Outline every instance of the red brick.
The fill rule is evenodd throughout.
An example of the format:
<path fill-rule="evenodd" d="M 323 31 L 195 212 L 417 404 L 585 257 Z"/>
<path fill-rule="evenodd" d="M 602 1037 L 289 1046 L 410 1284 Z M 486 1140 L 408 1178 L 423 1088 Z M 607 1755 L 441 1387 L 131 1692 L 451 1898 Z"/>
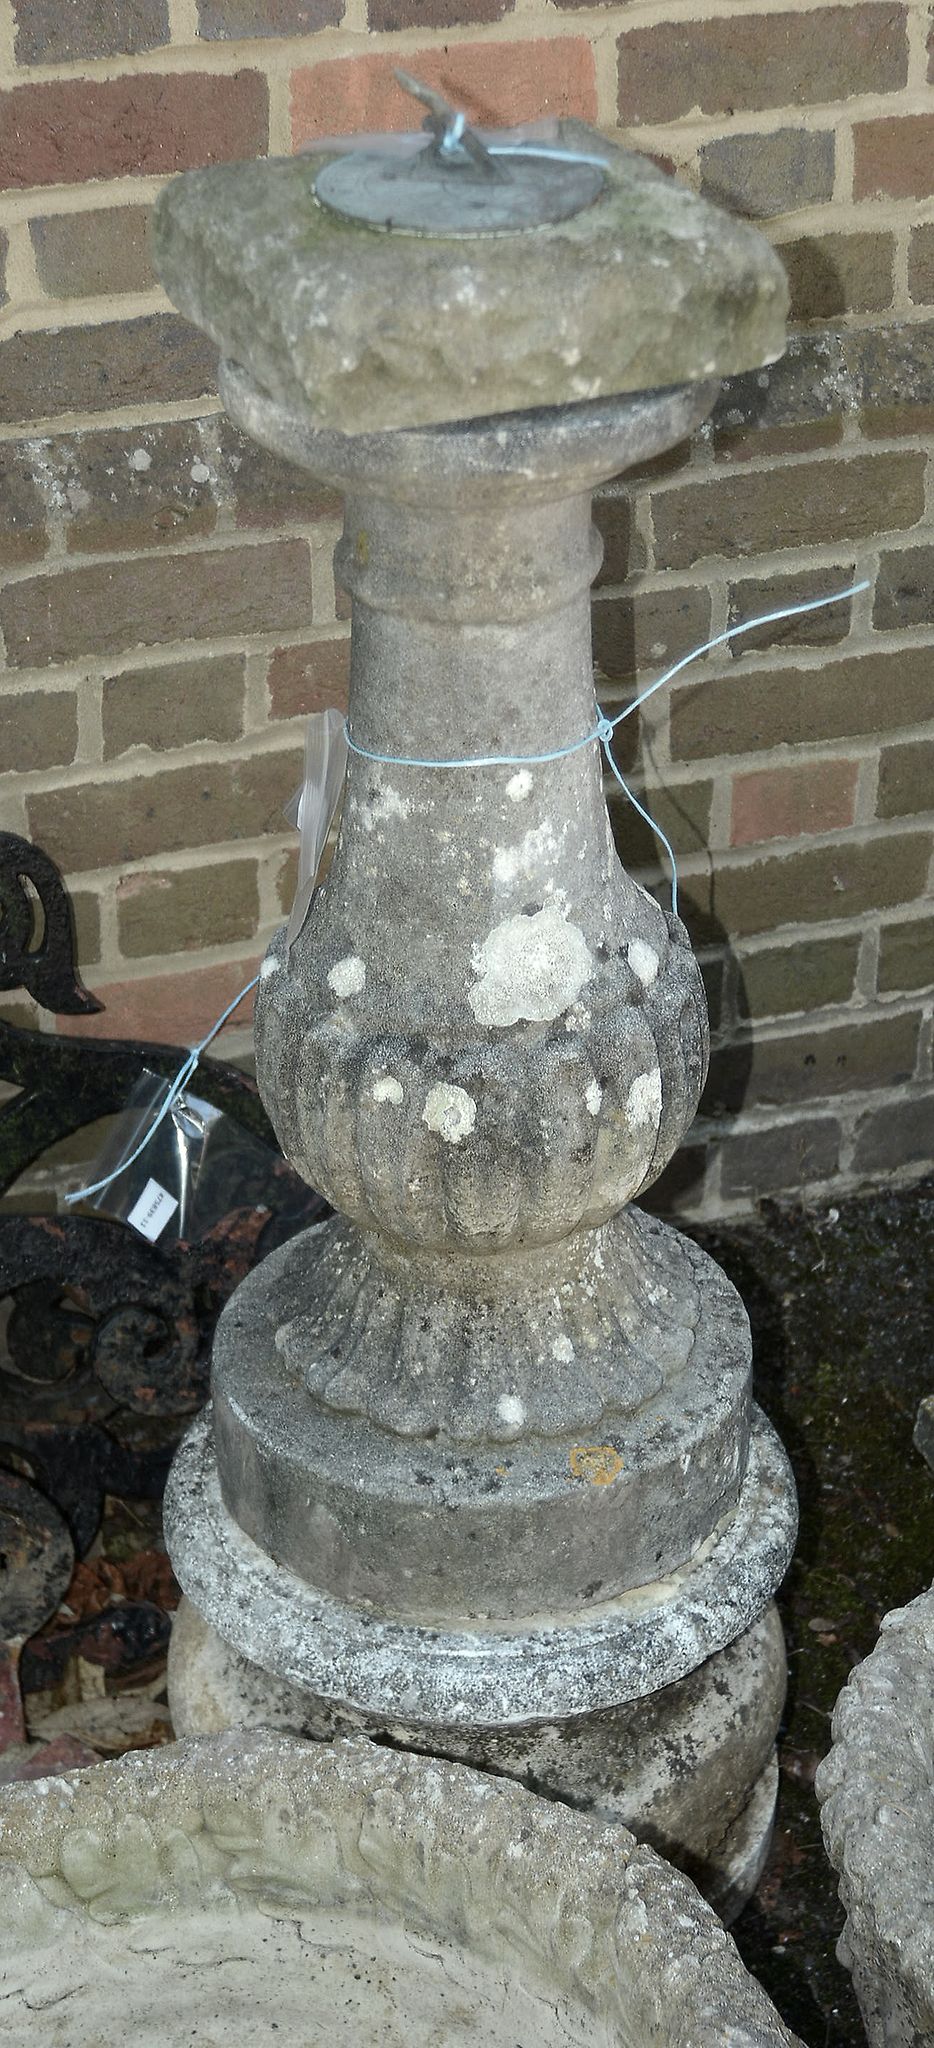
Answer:
<path fill-rule="evenodd" d="M 13 566 L 36 559 L 44 554 L 47 546 L 45 501 L 37 481 L 37 451 L 11 442 L 0 446 L 0 564 Z"/>
<path fill-rule="evenodd" d="M 6 286 L 6 268 L 8 252 L 8 236 L 4 230 L 0 230 L 0 307 L 7 303 L 9 295 Z"/>
<path fill-rule="evenodd" d="M 924 224 L 911 230 L 909 246 L 908 269 L 908 283 L 910 296 L 915 305 L 929 305 L 934 303 L 934 224 Z"/>
<path fill-rule="evenodd" d="M 854 198 L 859 199 L 881 196 L 926 198 L 934 191 L 934 113 L 921 113 L 896 117 L 890 116 L 854 123 Z"/>
<path fill-rule="evenodd" d="M 22 85 L 0 95 L 0 186 L 10 188 L 73 184 L 90 179 L 162 175 L 188 168 L 262 154 L 268 142 L 268 87 L 260 72 L 245 70 L 228 77 L 204 73 L 144 74 L 108 80 L 77 79 Z"/>
<path fill-rule="evenodd" d="M 243 655 L 235 654 L 200 660 L 183 660 L 121 673 L 104 679 L 102 704 L 104 755 L 106 761 L 137 747 L 160 751 L 179 749 L 205 740 L 230 741 L 242 736 L 246 662 Z"/>
<path fill-rule="evenodd" d="M 368 0 L 367 19 L 371 31 L 392 31 L 413 28 L 428 28 L 443 29 L 461 25 L 471 25 L 498 20 L 513 9 L 516 0 Z"/>
<path fill-rule="evenodd" d="M 203 1037 L 216 1018 L 257 971 L 257 956 L 201 968 L 187 967 L 179 972 L 96 985 L 92 991 L 106 1007 L 94 1016 L 56 1018 L 57 1029 L 62 1035 L 96 1038 L 131 1038 L 146 1042 L 190 1045 Z M 252 991 L 232 1018 L 230 1029 L 243 1030 L 251 1021 L 254 996 Z M 212 1045 L 212 1056 L 224 1058 L 223 1033 Z"/>
<path fill-rule="evenodd" d="M 325 519 L 336 520 L 342 518 L 343 500 L 339 492 L 317 481 L 308 471 L 267 451 L 222 417 L 218 423 L 222 471 L 234 500 L 236 525 L 243 530 L 294 524 L 309 526 Z"/>
<path fill-rule="evenodd" d="M 146 645 L 288 630 L 300 630 L 311 622 L 310 560 L 305 542 L 294 540 L 247 547 L 236 547 L 178 556 L 154 556 L 95 565 L 10 583 L 0 596 L 0 619 L 12 665 L 35 667 Z"/>
<path fill-rule="evenodd" d="M 706 198 L 752 218 L 769 218 L 832 199 L 836 150 L 833 131 L 785 128 L 764 134 L 729 134 L 704 144 L 700 151 L 701 191 Z"/>
<path fill-rule="evenodd" d="M 156 283 L 149 247 L 149 206 L 126 205 L 93 209 L 87 212 L 37 216 L 29 224 L 39 280 L 51 297 L 68 298 L 111 293 L 144 291 Z"/>
<path fill-rule="evenodd" d="M 642 671 L 671 662 L 710 636 L 710 594 L 697 588 L 676 586 L 670 589 L 638 590 L 634 594 L 598 599 L 591 608 L 594 662 L 599 679 L 617 685 L 634 680 Z"/>
<path fill-rule="evenodd" d="M 934 739 L 918 739 L 907 744 L 883 748 L 880 757 L 877 807 L 879 817 L 887 819 L 934 811 Z"/>
<path fill-rule="evenodd" d="M 126 958 L 152 957 L 252 940 L 260 923 L 256 860 L 240 859 L 186 869 L 148 870 L 121 878 L 115 890 L 120 950 Z"/>
<path fill-rule="evenodd" d="M 306 35 L 340 23 L 344 13 L 344 0 L 198 0 L 198 36 L 204 40 L 231 40 L 243 37 L 276 37 Z"/>
<path fill-rule="evenodd" d="M 908 528 L 920 521 L 924 511 L 924 456 L 918 451 L 816 460 L 761 472 L 721 475 L 653 494 L 652 509 L 658 567 L 686 569 L 705 557 L 738 557 L 790 547 L 822 546 L 835 541 L 876 537 L 882 520 L 885 529 Z"/>
<path fill-rule="evenodd" d="M 915 1093 L 906 1099 L 890 1104 L 860 1119 L 857 1128 L 853 1167 L 858 1172 L 880 1173 L 918 1165 L 928 1168 L 934 1152 L 934 1099 L 928 1094 Z"/>
<path fill-rule="evenodd" d="M 835 1007 L 848 1002 L 853 995 L 860 945 L 859 930 L 839 935 L 797 940 L 744 952 L 739 962 L 737 1009 L 741 1017 L 753 1020 Z"/>
<path fill-rule="evenodd" d="M 858 768 L 857 761 L 821 761 L 799 766 L 759 771 L 733 778 L 730 844 L 738 846 L 827 832 L 853 824 Z"/>
<path fill-rule="evenodd" d="M 67 62 L 81 59 L 128 56 L 169 42 L 168 0 L 12 0 L 16 26 L 15 57 L 20 64 Z"/>
<path fill-rule="evenodd" d="M 199 330 L 172 314 L 155 314 L 130 320 L 17 334 L 0 345 L 0 416 L 6 423 L 29 422 L 68 412 L 96 413 L 127 405 L 179 402 L 213 394 L 216 387 L 217 349 Z"/>
<path fill-rule="evenodd" d="M 928 647 L 915 647 L 825 661 L 818 670 L 789 667 L 755 673 L 739 672 L 673 688 L 671 710 L 671 752 L 674 759 L 705 759 L 719 755 L 753 752 L 766 748 L 880 734 L 929 720 L 932 714 L 931 653 Z"/>
<path fill-rule="evenodd" d="M 710 946 L 791 926 L 841 920 L 911 903 L 923 895 L 934 843 L 929 830 L 861 839 L 853 832 L 836 843 L 779 854 L 741 865 L 722 865 L 707 873 L 682 877 L 682 915 L 696 945 Z"/>
<path fill-rule="evenodd" d="M 618 110 L 621 124 L 667 123 L 695 113 L 723 115 L 803 104 L 832 103 L 862 93 L 884 93 L 905 85 L 907 77 L 907 10 L 897 5 L 860 4 L 772 14 L 752 12 L 696 21 L 665 21 L 623 32 L 618 41 L 619 69 Z"/>
<path fill-rule="evenodd" d="M 809 236 L 779 245 L 778 251 L 788 276 L 791 295 L 790 318 L 793 322 L 826 321 L 851 312 L 883 311 L 892 305 L 894 238 L 889 232 L 859 232 Z"/>
<path fill-rule="evenodd" d="M 347 637 L 277 649 L 271 659 L 268 678 L 271 717 L 278 720 L 301 716 L 329 707 L 346 710 L 349 678 L 350 641 Z"/>
<path fill-rule="evenodd" d="M 853 599 L 849 599 L 792 617 L 752 626 L 753 619 L 826 597 L 829 587 L 844 589 L 855 580 L 855 563 L 755 578 L 746 578 L 729 586 L 729 625 L 733 627 L 747 622 L 750 628 L 729 642 L 731 657 L 738 662 L 746 655 L 769 647 L 834 645 L 846 638 L 850 628 Z"/>
<path fill-rule="evenodd" d="M 913 1078 L 917 1055 L 920 1013 L 835 1024 L 820 1030 L 798 1030 L 779 1038 L 757 1037 L 713 1054 L 701 1112 L 714 1113 L 752 1107 L 759 1103 L 788 1104 L 877 1088 L 902 1086 Z"/>
<path fill-rule="evenodd" d="M 98 783 L 71 784 L 34 793 L 27 800 L 30 835 L 49 852 L 66 875 L 147 860 L 173 852 L 287 832 L 283 808 L 293 795 L 301 774 L 302 750 L 296 745 L 274 751 L 257 751 L 252 758 L 159 768 L 156 773 L 113 776 Z"/>
<path fill-rule="evenodd" d="M 934 987 L 934 905 L 926 917 L 885 926 L 881 929 L 877 981 L 879 991 L 888 993 Z"/>
<path fill-rule="evenodd" d="M 573 116 L 595 121 L 597 109 L 593 52 L 587 39 L 574 37 L 511 43 L 470 43 L 405 52 L 405 68 L 446 95 L 472 119 L 487 125 L 520 123 L 546 115 Z M 295 71 L 292 83 L 292 134 L 294 148 L 319 137 L 363 130 L 404 130 L 413 127 L 413 102 L 394 80 L 395 53 L 335 59 Z"/>
<path fill-rule="evenodd" d="M 3 741 L 0 757 L 0 773 L 41 769 L 69 764 L 74 760 L 77 744 L 77 699 L 74 690 L 28 692 L 7 698 L 2 717 Z"/>
<path fill-rule="evenodd" d="M 769 1130 L 743 1134 L 727 1141 L 721 1148 L 721 1193 L 727 1199 L 745 1195 L 758 1197 L 777 1189 L 793 1188 L 830 1179 L 837 1169 L 841 1136 L 840 1125 L 832 1118 L 814 1117 L 797 1123 L 778 1125 Z"/>
<path fill-rule="evenodd" d="M 133 550 L 170 545 L 184 539 L 210 534 L 216 522 L 216 506 L 196 424 L 188 422 L 163 422 L 151 426 L 98 430 L 52 437 L 46 443 L 46 473 L 51 479 L 54 498 L 64 511 L 67 549 L 71 552 Z"/>

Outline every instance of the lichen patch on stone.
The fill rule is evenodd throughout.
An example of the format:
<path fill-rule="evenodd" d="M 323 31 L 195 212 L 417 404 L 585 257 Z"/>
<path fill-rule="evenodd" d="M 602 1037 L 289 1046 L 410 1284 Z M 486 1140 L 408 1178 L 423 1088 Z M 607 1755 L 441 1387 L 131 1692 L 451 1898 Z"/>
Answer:
<path fill-rule="evenodd" d="M 361 993 L 365 985 L 366 977 L 365 963 L 357 955 L 350 955 L 335 964 L 327 975 L 328 983 L 333 992 L 341 999 Z"/>
<path fill-rule="evenodd" d="M 469 995 L 470 1006 L 479 1024 L 496 1029 L 521 1021 L 552 1021 L 570 1007 L 593 974 L 593 960 L 581 928 L 565 919 L 556 908 L 548 904 L 539 912 L 508 917 L 495 926 L 473 952 L 472 965 L 478 979 Z"/>
<path fill-rule="evenodd" d="M 642 940 L 636 939 L 628 943 L 627 952 L 629 963 L 638 978 L 646 988 L 650 987 L 656 979 L 659 971 L 659 957 L 654 948 Z"/>
<path fill-rule="evenodd" d="M 383 1076 L 376 1080 L 372 1087 L 372 1095 L 374 1100 L 378 1102 L 389 1102 L 396 1105 L 401 1104 L 403 1100 L 403 1089 L 401 1084 L 396 1078 L 389 1076 Z"/>
<path fill-rule="evenodd" d="M 454 1145 L 458 1144 L 472 1132 L 476 1124 L 477 1104 L 469 1093 L 456 1085 L 439 1083 L 429 1090 L 421 1120 L 446 1142 Z"/>
<path fill-rule="evenodd" d="M 627 1098 L 627 1115 L 631 1126 L 638 1128 L 648 1125 L 657 1126 L 660 1120 L 662 1104 L 661 1070 L 657 1067 L 635 1078 L 629 1090 Z"/>

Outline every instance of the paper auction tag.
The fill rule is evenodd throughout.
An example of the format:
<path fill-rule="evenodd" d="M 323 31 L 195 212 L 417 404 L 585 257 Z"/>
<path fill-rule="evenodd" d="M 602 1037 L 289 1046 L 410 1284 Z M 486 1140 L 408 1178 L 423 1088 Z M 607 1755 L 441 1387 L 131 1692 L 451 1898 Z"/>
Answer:
<path fill-rule="evenodd" d="M 155 1242 L 178 1208 L 178 1201 L 154 1179 L 149 1178 L 142 1193 L 126 1217 L 130 1225 L 151 1242 Z"/>

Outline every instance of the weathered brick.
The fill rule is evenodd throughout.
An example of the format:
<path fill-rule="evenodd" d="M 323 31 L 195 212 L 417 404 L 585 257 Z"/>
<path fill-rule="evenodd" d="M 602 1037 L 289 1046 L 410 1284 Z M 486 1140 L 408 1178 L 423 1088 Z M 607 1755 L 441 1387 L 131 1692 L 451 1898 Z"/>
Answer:
<path fill-rule="evenodd" d="M 593 519 L 603 544 L 603 558 L 593 586 L 598 589 L 623 583 L 630 571 L 630 553 L 632 534 L 632 502 L 628 492 L 601 497 L 593 503 Z"/>
<path fill-rule="evenodd" d="M 611 683 L 628 682 L 645 670 L 672 661 L 708 637 L 710 628 L 710 594 L 691 586 L 669 589 L 642 590 L 632 595 L 600 599 L 592 606 L 592 628 L 594 660 L 598 676 Z"/>
<path fill-rule="evenodd" d="M 149 207 L 132 205 L 97 208 L 84 213 L 38 216 L 28 223 L 40 282 L 51 296 L 65 299 L 102 294 L 143 291 L 156 283 L 149 247 Z"/>
<path fill-rule="evenodd" d="M 708 1154 L 704 1146 L 693 1144 L 681 1148 L 656 1181 L 639 1198 L 638 1207 L 651 1214 L 665 1216 L 686 1207 L 699 1206 L 702 1197 Z M 562 0 L 562 4 L 576 4 L 576 0 Z"/>
<path fill-rule="evenodd" d="M 731 627 L 769 613 L 826 597 L 829 588 L 845 588 L 856 575 L 853 561 L 830 568 L 797 571 L 790 574 L 744 579 L 729 586 L 728 615 Z M 763 624 L 739 635 L 728 644 L 734 660 L 771 646 L 825 646 L 839 643 L 848 634 L 852 612 L 852 598 L 794 617 Z"/>
<path fill-rule="evenodd" d="M 810 461 L 784 469 L 722 475 L 656 493 L 651 500 L 658 566 L 685 570 L 703 558 L 745 556 L 781 548 L 804 547 L 874 537 L 880 529 L 880 510 L 887 530 L 912 527 L 924 512 L 924 457 L 920 450 Z"/>
<path fill-rule="evenodd" d="M 733 777 L 730 844 L 740 846 L 843 829 L 853 823 L 859 763 L 851 760 L 829 761 L 823 760 L 763 770 Z"/>
<path fill-rule="evenodd" d="M 0 445 L 0 565 L 13 566 L 37 559 L 43 555 L 47 546 L 45 500 L 37 482 L 35 452 L 14 443 Z"/>
<path fill-rule="evenodd" d="M 339 25 L 344 13 L 344 0 L 198 0 L 198 34 L 202 40 L 229 40 L 252 37 L 279 37 L 311 34 L 323 28 Z"/>
<path fill-rule="evenodd" d="M 112 759 L 137 746 L 162 752 L 208 740 L 231 741 L 242 735 L 246 664 L 242 655 L 230 655 L 201 660 L 179 661 L 107 677 L 103 685 L 103 758 Z"/>
<path fill-rule="evenodd" d="M 133 1038 L 144 1042 L 189 1045 L 203 1036 L 211 1024 L 256 971 L 257 959 L 249 957 L 204 967 L 185 966 L 184 970 L 118 982 L 93 983 L 94 992 L 105 1007 L 94 1016 L 56 1018 L 56 1028 L 61 1035 L 104 1038 Z M 231 1020 L 230 1029 L 242 1030 L 250 1024 L 254 998 L 251 991 Z M 224 1057 L 223 1037 L 211 1047 L 216 1057 Z"/>
<path fill-rule="evenodd" d="M 912 1079 L 916 1063 L 920 1018 L 919 1012 L 830 1026 L 822 1030 L 798 1031 L 782 1038 L 757 1037 L 713 1053 L 701 1113 L 733 1112 L 763 1104 L 789 1104 L 839 1095 L 854 1091 L 903 1085 Z"/>
<path fill-rule="evenodd" d="M 20 64 L 41 64 L 137 54 L 169 42 L 168 0 L 12 0 L 16 27 L 15 58 Z"/>
<path fill-rule="evenodd" d="M 934 1096 L 913 1093 L 910 1097 L 874 1111 L 859 1120 L 857 1127 L 853 1166 L 857 1172 L 875 1173 L 901 1169 L 917 1164 L 927 1167 L 934 1153 Z"/>
<path fill-rule="evenodd" d="M 39 666 L 146 645 L 268 632 L 299 631 L 311 622 L 310 562 L 306 543 L 293 540 L 175 556 L 147 556 L 134 561 L 108 562 L 28 579 L 7 586 L 0 596 L 0 620 L 13 666 Z"/>
<path fill-rule="evenodd" d="M 721 1193 L 726 1200 L 748 1195 L 758 1197 L 779 1189 L 797 1188 L 829 1179 L 836 1171 L 839 1160 L 841 1132 L 839 1123 L 833 1118 L 816 1117 L 798 1122 L 779 1125 L 767 1130 L 741 1134 L 726 1140 L 721 1147 Z"/>
<path fill-rule="evenodd" d="M 877 809 L 880 819 L 920 814 L 934 811 L 934 739 L 913 741 L 903 745 L 883 748 L 880 757 Z M 934 701 L 929 708 L 934 715 Z"/>
<path fill-rule="evenodd" d="M 880 232 L 837 233 L 803 238 L 779 245 L 778 251 L 788 276 L 791 294 L 790 317 L 795 322 L 832 320 L 850 312 L 884 311 L 892 304 L 894 241 L 892 233 Z"/>
<path fill-rule="evenodd" d="M 6 422 L 28 422 L 66 412 L 101 412 L 119 406 L 183 401 L 212 394 L 216 386 L 216 349 L 200 331 L 173 314 L 156 314 L 98 325 L 17 334 L 0 345 L 0 419 Z"/>
<path fill-rule="evenodd" d="M 272 656 L 267 677 L 271 717 L 278 720 L 301 716 L 330 707 L 346 710 L 349 679 L 350 642 L 348 637 L 343 637 L 277 649 Z"/>
<path fill-rule="evenodd" d="M 15 771 L 22 772 L 66 765 L 74 760 L 78 739 L 77 698 L 74 690 L 31 691 L 8 697 L 2 716 L 3 740 L 0 752 L 0 773 Z"/>
<path fill-rule="evenodd" d="M 924 224 L 911 229 L 909 243 L 908 266 L 908 286 L 911 299 L 918 305 L 934 304 L 934 224 Z"/>
<path fill-rule="evenodd" d="M 706 848 L 709 836 L 709 821 L 713 787 L 710 781 L 697 781 L 666 789 L 656 788 L 646 791 L 637 777 L 628 778 L 640 801 L 664 832 L 677 854 L 683 857 Z M 621 859 L 627 868 L 650 868 L 660 865 L 667 871 L 667 856 L 661 843 L 618 788 L 611 787 L 606 800 L 615 842 Z"/>
<path fill-rule="evenodd" d="M 288 524 L 308 525 L 342 516 L 343 501 L 341 494 L 311 477 L 306 469 L 277 457 L 240 432 L 223 417 L 218 423 L 222 473 L 234 498 L 236 525 L 242 529 L 259 529 Z"/>
<path fill-rule="evenodd" d="M 860 946 L 859 933 L 826 937 L 744 953 L 739 962 L 738 1005 L 740 1016 L 754 1020 L 821 1009 L 848 1002 L 853 993 Z"/>
<path fill-rule="evenodd" d="M 731 378 L 724 385 L 710 420 L 718 453 L 724 445 L 731 446 L 739 435 L 748 436 L 748 453 L 758 454 L 762 451 L 765 429 L 822 425 L 840 415 L 844 408 L 841 370 L 841 337 L 834 333 L 790 335 L 786 351 L 778 363 Z M 773 433 L 765 452 L 777 452 Z"/>
<path fill-rule="evenodd" d="M 754 12 L 695 21 L 671 20 L 625 31 L 618 39 L 618 111 L 621 124 L 666 123 L 697 113 L 726 116 L 790 105 L 830 103 L 859 94 L 892 92 L 907 83 L 907 10 L 899 5 L 856 4 L 773 14 Z"/>
<path fill-rule="evenodd" d="M 934 907 L 926 917 L 884 926 L 880 933 L 878 969 L 878 989 L 883 993 L 930 988 L 934 983 Z"/>
<path fill-rule="evenodd" d="M 367 14 L 368 26 L 373 31 L 388 31 L 417 28 L 443 29 L 461 25 L 472 25 L 498 20 L 513 9 L 516 0 L 368 0 Z"/>
<path fill-rule="evenodd" d="M 5 231 L 0 228 L 0 306 L 7 304 L 9 296 L 6 285 L 6 267 L 8 252 L 8 237 Z"/>
<path fill-rule="evenodd" d="M 934 546 L 928 545 L 897 551 L 883 551 L 880 556 L 873 603 L 873 623 L 877 630 L 890 631 L 909 628 L 934 622 Z"/>
<path fill-rule="evenodd" d="M 287 831 L 282 809 L 294 793 L 301 771 L 302 749 L 296 746 L 273 752 L 259 751 L 247 759 L 161 769 L 155 773 L 42 791 L 27 798 L 30 834 L 68 874 L 150 859 L 171 852 Z"/>
<path fill-rule="evenodd" d="M 855 123 L 853 131 L 854 149 L 854 196 L 857 200 L 879 196 L 926 198 L 934 189 L 934 114 L 919 113 L 899 116 L 885 116 Z"/>
<path fill-rule="evenodd" d="M 441 92 L 473 119 L 488 125 L 521 123 L 544 115 L 575 116 L 594 121 L 597 110 L 594 60 L 590 42 L 581 36 L 515 43 L 468 43 L 406 52 L 406 68 Z M 293 73 L 292 130 L 294 148 L 324 135 L 368 130 L 404 130 L 413 126 L 412 100 L 394 80 L 395 53 L 333 59 Z"/>
<path fill-rule="evenodd" d="M 184 870 L 155 869 L 120 878 L 116 892 L 119 943 L 122 954 L 129 958 L 150 957 L 250 940 L 260 923 L 256 859 L 241 859 Z"/>
<path fill-rule="evenodd" d="M 99 896 L 91 890 L 69 889 L 69 897 L 74 915 L 75 933 L 75 958 L 82 973 L 101 958 L 101 913 Z"/>
<path fill-rule="evenodd" d="M 742 672 L 705 681 L 702 691 L 687 685 L 673 688 L 671 708 L 671 749 L 673 759 L 691 759 L 878 733 L 882 716 L 887 730 L 914 725 L 931 717 L 931 657 L 929 648 L 910 648 L 827 661 L 817 671 L 790 668 L 753 674 Z"/>
<path fill-rule="evenodd" d="M 934 321 L 900 323 L 849 331 L 840 341 L 845 374 L 865 433 L 878 436 L 928 433 L 934 428 Z"/>
<path fill-rule="evenodd" d="M 105 429 L 52 437 L 41 443 L 46 489 L 65 522 L 67 548 L 72 552 L 130 550 L 169 545 L 181 539 L 210 534 L 216 522 L 216 506 L 195 423 L 166 422 L 144 427 Z"/>
<path fill-rule="evenodd" d="M 786 128 L 764 135 L 746 134 L 732 135 L 704 144 L 700 153 L 702 195 L 737 212 L 756 218 L 767 218 L 829 200 L 833 192 L 835 156 L 833 131 Z"/>
<path fill-rule="evenodd" d="M 711 945 L 787 926 L 858 917 L 864 913 L 911 903 L 924 892 L 932 847 L 930 830 L 858 841 L 853 835 L 833 845 L 810 848 L 740 866 L 719 866 L 715 873 L 681 878 L 682 915 L 696 945 Z"/>
<path fill-rule="evenodd" d="M 14 188 L 80 183 L 90 179 L 164 175 L 188 168 L 262 154 L 268 142 L 268 87 L 260 71 L 244 70 L 230 76 L 201 73 L 140 74 L 111 79 L 73 79 L 21 85 L 0 95 L 0 187 Z"/>

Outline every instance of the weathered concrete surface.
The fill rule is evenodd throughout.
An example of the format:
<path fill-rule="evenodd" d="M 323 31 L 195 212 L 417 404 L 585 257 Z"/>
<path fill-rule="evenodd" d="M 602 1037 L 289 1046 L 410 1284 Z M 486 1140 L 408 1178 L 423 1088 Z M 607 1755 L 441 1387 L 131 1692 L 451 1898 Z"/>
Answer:
<path fill-rule="evenodd" d="M 738 2048 L 790 2048 L 794 2040 L 739 1960 L 730 1938 L 687 1880 L 621 1829 L 604 1830 L 561 1808 L 442 1760 L 391 1754 L 361 1742 L 309 1745 L 269 1736 L 226 1736 L 144 1754 L 0 1794 L 5 1909 L 0 1924 L 0 2040 L 42 2048 L 165 2048 L 166 2042 L 194 2039 L 232 2048 L 270 2033 L 283 2047 L 430 2048 L 441 2039 L 475 2040 L 497 2048 L 533 2040 L 537 2048 L 693 2048 L 730 2041 Z"/>
<path fill-rule="evenodd" d="M 840 1899 L 848 1914 L 837 1952 L 852 1974 L 871 2048 L 915 2048 L 934 2039 L 934 1589 L 884 1618 L 877 1648 L 853 1672 L 833 1711 L 833 1747 L 819 1768 L 815 1782 L 827 1852 L 840 1878 Z"/>
<path fill-rule="evenodd" d="M 680 1681 L 633 1705 L 509 1732 L 453 1725 L 429 1731 L 431 1752 L 505 1776 L 604 1822 L 620 1822 L 689 1872 L 723 1916 L 743 1902 L 755 1881 L 770 1839 L 777 1781 L 772 1751 L 784 1699 L 786 1672 L 783 1634 L 773 1606 L 736 1641 Z M 277 1681 L 232 1649 L 186 1599 L 179 1610 L 172 1639 L 168 1680 L 175 1733 L 215 1733 L 229 1727 L 268 1728 L 321 1740 L 356 1732 L 401 1749 L 425 1749 L 426 1730 L 381 1716 L 344 1712 L 284 1681 Z"/>
<path fill-rule="evenodd" d="M 316 424 L 354 434 L 543 407 L 725 376 L 775 359 L 783 351 L 787 287 L 782 265 L 763 237 L 660 173 L 645 157 L 625 152 L 577 123 L 565 125 L 566 138 L 606 155 L 606 184 L 598 201 L 570 219 L 531 231 L 463 239 L 423 234 L 389 234 L 338 217 L 316 200 L 315 180 L 326 157 L 219 166 L 174 180 L 156 204 L 156 266 L 172 299 L 232 360 L 247 364 L 266 393 Z"/>
<path fill-rule="evenodd" d="M 796 1526 L 794 1495 L 785 1453 L 763 1417 L 756 1417 L 740 1500 L 681 1571 L 582 1613 L 552 1609 L 519 1622 L 439 1628 L 404 1623 L 332 1598 L 277 1563 L 243 1531 L 222 1503 L 208 1410 L 196 1423 L 176 1456 L 164 1501 L 176 1575 L 201 1612 L 254 1663 L 337 1706 L 411 1720 L 429 1729 L 455 1724 L 513 1731 L 530 1723 L 576 1716 L 640 1698 L 683 1677 L 746 1630 L 766 1607 L 791 1558 Z"/>

